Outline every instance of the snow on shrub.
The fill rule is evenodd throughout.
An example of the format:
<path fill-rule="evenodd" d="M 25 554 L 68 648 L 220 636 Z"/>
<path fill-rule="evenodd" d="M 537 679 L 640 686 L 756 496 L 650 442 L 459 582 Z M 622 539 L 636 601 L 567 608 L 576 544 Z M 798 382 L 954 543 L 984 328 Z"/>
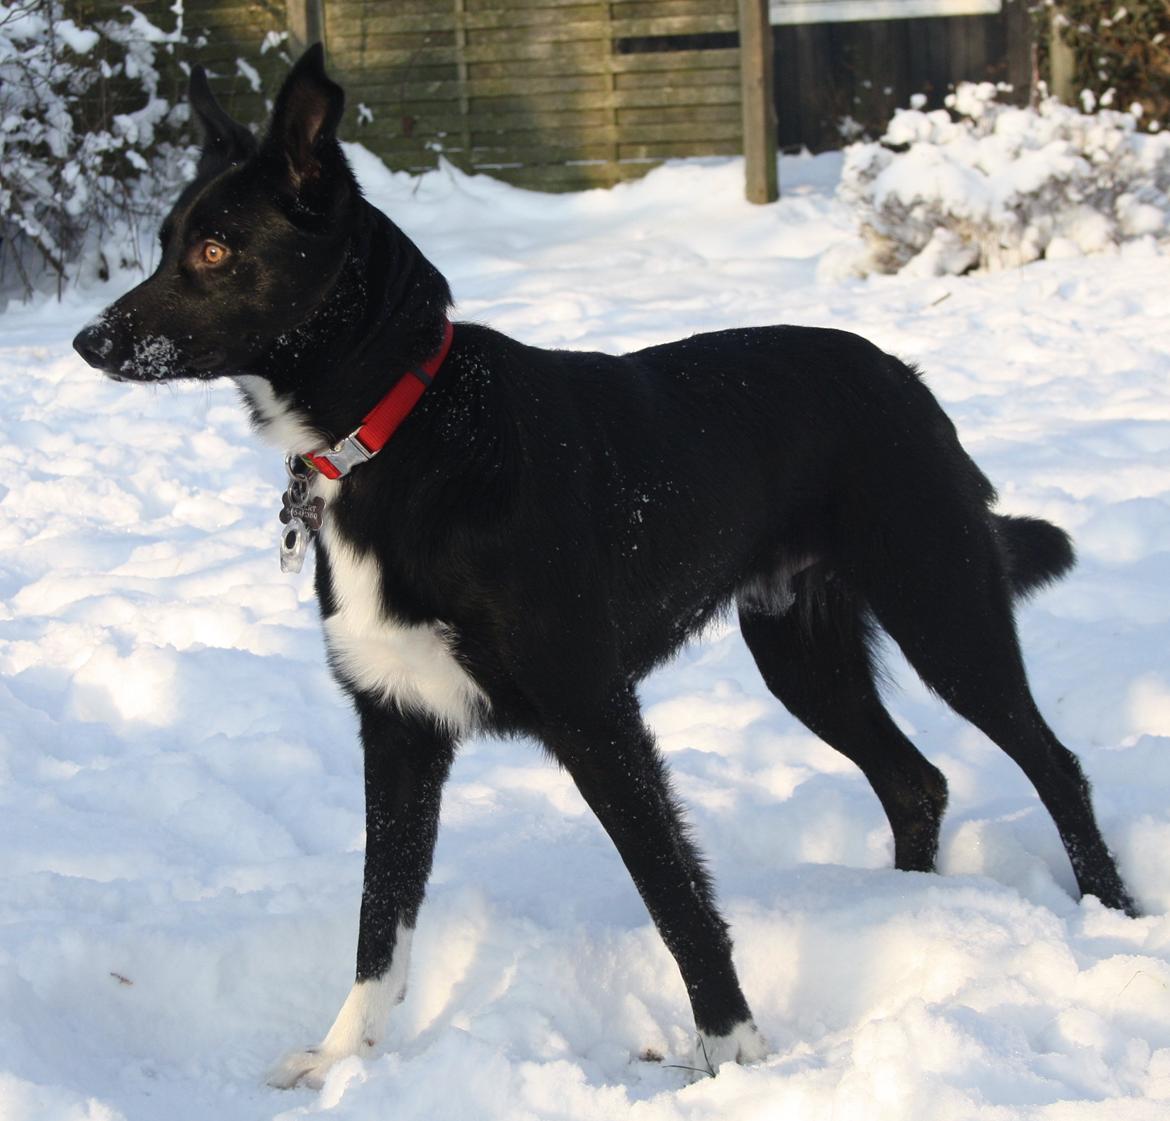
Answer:
<path fill-rule="evenodd" d="M 905 272 L 920 275 L 960 273 L 973 268 L 1000 269 L 1044 258 L 1101 252 L 1129 238 L 1166 234 L 1170 210 L 1170 135 L 1138 133 L 1133 115 L 1105 109 L 1085 114 L 1048 97 L 1035 108 L 1019 108 L 997 102 L 995 85 L 963 83 L 947 100 L 948 111 L 897 110 L 881 141 L 855 144 L 847 148 L 838 196 L 856 210 L 867 245 L 865 257 L 847 262 L 851 272 Z"/>
<path fill-rule="evenodd" d="M 182 4 L 175 4 L 176 27 L 164 32 L 131 7 L 122 8 L 120 15 L 82 28 L 66 17 L 61 0 L 19 0 L 0 6 L 0 298 L 55 287 L 77 277 L 84 262 L 97 273 L 140 262 L 134 227 L 154 222 L 164 199 L 194 170 L 190 151 L 179 138 L 188 111 L 163 96 L 160 69 L 182 41 Z"/>

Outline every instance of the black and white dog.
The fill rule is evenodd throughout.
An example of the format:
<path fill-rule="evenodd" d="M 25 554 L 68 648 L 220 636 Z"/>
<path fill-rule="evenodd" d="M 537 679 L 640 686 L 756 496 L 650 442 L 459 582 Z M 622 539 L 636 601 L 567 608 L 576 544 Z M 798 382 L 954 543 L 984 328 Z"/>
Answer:
<path fill-rule="evenodd" d="M 284 545 L 291 559 L 315 536 L 316 585 L 332 669 L 360 715 L 367 807 L 366 857 L 354 986 L 322 1043 L 286 1058 L 270 1078 L 274 1085 L 316 1084 L 339 1057 L 371 1052 L 405 989 L 410 941 L 431 865 L 443 785 L 460 739 L 475 731 L 534 737 L 566 769 L 612 839 L 680 969 L 698 1027 L 697 1066 L 761 1059 L 766 1049 L 736 977 L 728 931 L 639 707 L 637 682 L 730 604 L 769 688 L 807 727 L 862 768 L 888 815 L 899 869 L 932 870 L 946 798 L 946 781 L 899 730 L 879 700 L 873 650 L 878 627 L 890 634 L 928 685 L 1023 767 L 1055 821 L 1082 891 L 1132 915 L 1136 911 L 1095 822 L 1086 778 L 1035 708 L 1017 646 L 1012 600 L 1063 574 L 1073 563 L 1068 537 L 1046 522 L 991 513 L 995 494 L 916 372 L 859 337 L 841 331 L 782 326 L 715 332 L 621 356 L 531 348 L 480 325 L 448 323 L 451 294 L 445 279 L 400 230 L 363 198 L 335 138 L 344 100 L 314 47 L 290 71 L 261 142 L 217 105 L 199 68 L 191 74 L 190 99 L 205 142 L 197 174 L 162 226 L 159 269 L 78 334 L 74 346 L 89 363 L 122 380 L 235 377 L 261 434 L 291 456 Z"/>

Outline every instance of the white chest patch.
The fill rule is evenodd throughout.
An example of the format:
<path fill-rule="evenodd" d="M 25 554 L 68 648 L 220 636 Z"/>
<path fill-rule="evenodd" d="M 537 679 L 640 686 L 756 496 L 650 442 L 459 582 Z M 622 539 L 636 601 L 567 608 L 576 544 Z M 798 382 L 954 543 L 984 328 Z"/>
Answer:
<path fill-rule="evenodd" d="M 326 499 L 325 523 L 316 543 L 327 554 L 332 580 L 336 612 L 324 621 L 326 643 L 339 673 L 357 688 L 407 708 L 423 710 L 454 731 L 467 730 L 490 705 L 484 693 L 451 653 L 452 629 L 442 625 L 413 625 L 402 623 L 386 612 L 381 591 L 381 576 L 376 559 L 337 534 L 329 524 L 329 505 L 339 484 L 315 475 L 310 492 Z M 300 454 L 320 449 L 327 442 L 286 399 L 277 394 L 265 377 L 238 374 L 234 379 L 250 401 L 260 437 L 287 453 Z"/>
<path fill-rule="evenodd" d="M 318 539 L 318 549 L 324 549 L 330 568 L 335 612 L 324 621 L 327 645 L 339 673 L 356 687 L 403 707 L 423 710 L 454 731 L 467 730 L 490 705 L 485 694 L 454 657 L 450 646 L 452 630 L 441 624 L 407 625 L 388 615 L 384 607 L 379 566 L 371 554 L 361 552 L 330 528 L 326 511 L 326 523 Z"/>

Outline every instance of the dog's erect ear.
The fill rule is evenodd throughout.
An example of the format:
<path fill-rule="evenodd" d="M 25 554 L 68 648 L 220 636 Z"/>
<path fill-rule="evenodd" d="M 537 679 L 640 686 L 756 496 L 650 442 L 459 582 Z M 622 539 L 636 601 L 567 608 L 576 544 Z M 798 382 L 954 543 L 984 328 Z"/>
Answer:
<path fill-rule="evenodd" d="M 292 185 L 297 190 L 320 174 L 322 153 L 336 140 L 336 132 L 344 110 L 344 91 L 325 74 L 323 47 L 318 43 L 308 48 L 291 70 L 278 95 L 269 132 L 265 146 L 281 153 L 286 160 Z"/>
<path fill-rule="evenodd" d="M 242 161 L 252 155 L 257 149 L 256 139 L 248 129 L 231 118 L 218 103 L 210 87 L 206 72 L 202 66 L 196 65 L 190 71 L 188 94 L 192 113 L 198 127 L 203 146 L 199 167 L 202 172 L 219 163 L 233 163 Z"/>

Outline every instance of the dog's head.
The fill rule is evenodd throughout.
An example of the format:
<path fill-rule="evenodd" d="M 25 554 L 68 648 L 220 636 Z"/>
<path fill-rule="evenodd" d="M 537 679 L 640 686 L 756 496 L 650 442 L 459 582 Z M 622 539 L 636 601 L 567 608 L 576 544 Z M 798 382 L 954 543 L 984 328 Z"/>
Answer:
<path fill-rule="evenodd" d="M 215 377 L 246 372 L 282 338 L 313 316 L 342 271 L 359 191 L 335 137 L 344 106 L 344 91 L 325 75 L 321 47 L 311 47 L 294 66 L 279 93 L 266 136 L 259 142 L 217 104 L 201 67 L 192 69 L 188 97 L 204 143 L 195 180 L 187 186 L 160 228 L 161 260 L 153 275 L 107 308 L 74 338 L 74 348 L 91 365 L 119 380 L 142 381 Z"/>

